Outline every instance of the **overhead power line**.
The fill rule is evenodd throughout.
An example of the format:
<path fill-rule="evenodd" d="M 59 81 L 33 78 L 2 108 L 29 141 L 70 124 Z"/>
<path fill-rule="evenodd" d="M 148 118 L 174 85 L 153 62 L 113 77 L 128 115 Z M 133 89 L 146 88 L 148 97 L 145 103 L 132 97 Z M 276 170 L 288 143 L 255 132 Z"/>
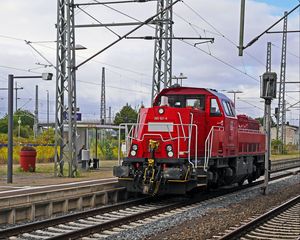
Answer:
<path fill-rule="evenodd" d="M 150 91 L 148 92 L 136 90 L 127 88 L 118 87 L 116 86 L 106 85 L 107 88 L 111 88 L 125 91 L 133 92 L 143 94 L 147 94 L 147 96 L 150 92 Z M 81 80 L 77 80 L 78 82 L 82 82 L 83 83 L 97 86 L 101 86 L 101 84 L 99 83 L 90 82 Z"/>
<path fill-rule="evenodd" d="M 191 46 L 202 52 L 218 61 L 234 70 L 239 72 L 245 75 L 253 80 L 257 82 L 259 82 L 259 80 L 257 78 L 238 68 L 224 60 L 210 53 L 209 53 L 202 49 L 196 46 L 195 46 L 192 44 L 185 41 L 181 41 L 184 42 L 186 44 Z"/>
<path fill-rule="evenodd" d="M 75 69 L 77 69 L 85 64 L 89 61 L 96 57 L 97 56 L 113 46 L 122 40 L 145 25 L 146 25 L 156 17 L 162 12 L 166 11 L 171 8 L 177 3 L 182 0 L 175 0 L 174 2 L 167 7 L 162 10 L 162 11 L 157 13 L 143 22 L 139 25 L 131 30 L 121 37 L 110 44 L 108 45 L 104 48 L 93 55 L 76 66 Z"/>
<path fill-rule="evenodd" d="M 28 71 L 28 68 L 27 70 L 25 69 L 14 67 L 10 66 L 0 65 L 0 68 L 4 68 L 9 69 L 16 70 L 24 72 L 28 72 L 32 73 L 41 74 L 40 72 L 32 71 Z"/>
<path fill-rule="evenodd" d="M 255 43 L 260 37 L 267 33 L 268 33 L 268 31 L 278 24 L 280 22 L 283 20 L 292 13 L 298 8 L 300 7 L 300 4 L 299 4 L 293 8 L 293 9 L 288 12 L 286 12 L 286 15 L 282 17 L 273 24 L 260 34 L 254 38 L 245 46 L 241 46 L 243 50 L 244 49 L 245 49 L 249 47 Z"/>
<path fill-rule="evenodd" d="M 86 11 L 82 8 L 78 7 L 78 8 L 88 16 L 95 21 L 100 24 L 104 24 L 101 22 Z M 110 28 L 106 26 L 104 26 L 106 29 L 115 35 L 119 38 L 120 38 L 120 35 L 118 34 Z"/>
<path fill-rule="evenodd" d="M 213 29 L 217 34 L 218 35 L 223 38 L 236 48 L 238 47 L 236 43 L 231 39 L 228 37 L 217 28 L 211 23 L 206 19 L 198 12 L 193 8 L 186 3 L 184 2 L 182 3 L 196 15 Z M 260 60 L 251 54 L 247 52 L 245 52 L 248 56 L 263 66 L 265 66 L 265 64 Z"/>
<path fill-rule="evenodd" d="M 300 56 L 299 56 L 294 53 L 287 50 L 287 53 L 292 56 L 296 58 L 300 59 Z M 278 46 L 273 43 L 271 43 L 272 45 L 273 46 L 279 49 L 280 49 L 282 48 Z M 299 22 L 300 24 L 300 21 Z"/>
<path fill-rule="evenodd" d="M 142 3 L 147 2 L 156 1 L 158 0 L 131 0 L 115 1 L 110 1 L 102 2 L 94 0 L 94 2 L 86 3 L 78 3 L 74 4 L 76 7 L 81 6 L 88 6 L 103 5 L 114 4 L 131 3 L 138 3 L 138 2 Z"/>

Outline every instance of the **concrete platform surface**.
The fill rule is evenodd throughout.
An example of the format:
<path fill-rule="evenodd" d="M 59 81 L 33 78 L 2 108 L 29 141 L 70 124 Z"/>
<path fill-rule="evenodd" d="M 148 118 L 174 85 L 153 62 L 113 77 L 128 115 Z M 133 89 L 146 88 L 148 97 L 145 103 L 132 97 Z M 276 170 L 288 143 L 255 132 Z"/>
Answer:
<path fill-rule="evenodd" d="M 55 177 L 52 170 L 53 168 L 53 164 L 39 164 L 36 172 L 21 172 L 18 165 L 14 165 L 13 183 L 9 184 L 7 183 L 7 179 L 6 166 L 1 164 L 0 169 L 0 198 L 5 192 L 16 193 L 21 192 L 23 193 L 33 191 L 37 192 L 43 189 L 53 190 L 75 186 L 83 186 L 91 184 L 108 183 L 116 180 L 114 177 L 113 179 L 112 168 L 116 162 L 112 161 L 109 166 L 102 167 L 98 170 L 84 171 L 80 171 L 79 177 L 71 178 L 65 176 L 63 177 Z"/>
<path fill-rule="evenodd" d="M 51 185 L 31 186 L 16 187 L 10 186 L 5 187 L 5 186 L 0 188 L 0 198 L 5 197 L 14 196 L 24 194 L 29 194 L 41 192 L 46 191 L 57 190 L 66 189 L 64 188 L 78 187 L 89 186 L 99 184 L 117 183 L 117 178 L 107 178 L 105 179 L 100 179 L 71 182 L 72 183 L 60 183 Z"/>

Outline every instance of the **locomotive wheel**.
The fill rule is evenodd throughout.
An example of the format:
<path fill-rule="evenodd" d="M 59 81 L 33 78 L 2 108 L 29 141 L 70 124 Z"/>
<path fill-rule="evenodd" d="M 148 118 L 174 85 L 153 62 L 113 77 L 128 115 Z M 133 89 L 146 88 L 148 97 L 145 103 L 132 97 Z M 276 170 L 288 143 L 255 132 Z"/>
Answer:
<path fill-rule="evenodd" d="M 238 186 L 242 187 L 241 186 L 243 185 L 244 181 L 244 180 L 242 180 L 238 182 Z"/>
<path fill-rule="evenodd" d="M 210 188 L 208 189 L 216 189 L 220 186 L 219 185 L 218 183 L 210 183 L 208 187 Z"/>

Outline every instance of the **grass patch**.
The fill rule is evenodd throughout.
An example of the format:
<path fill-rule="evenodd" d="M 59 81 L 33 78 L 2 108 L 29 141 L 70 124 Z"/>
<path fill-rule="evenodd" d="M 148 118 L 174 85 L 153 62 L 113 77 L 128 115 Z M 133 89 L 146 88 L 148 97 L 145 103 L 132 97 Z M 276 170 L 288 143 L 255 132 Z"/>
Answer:
<path fill-rule="evenodd" d="M 300 154 L 299 152 L 297 153 L 293 153 L 281 155 L 282 154 L 271 155 L 270 158 L 272 160 L 281 160 L 295 158 L 300 158 Z"/>

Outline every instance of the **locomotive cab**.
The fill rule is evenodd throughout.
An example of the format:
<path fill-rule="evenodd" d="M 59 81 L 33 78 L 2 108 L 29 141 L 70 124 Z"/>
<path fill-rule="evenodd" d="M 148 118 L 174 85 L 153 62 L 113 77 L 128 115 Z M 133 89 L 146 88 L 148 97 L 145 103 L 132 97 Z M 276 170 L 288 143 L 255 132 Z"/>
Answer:
<path fill-rule="evenodd" d="M 236 114 L 232 101 L 222 94 L 214 90 L 198 88 L 176 87 L 162 90 L 160 94 L 154 100 L 153 107 L 140 109 L 137 123 L 132 126 L 126 138 L 127 150 L 121 166 L 114 167 L 114 174 L 119 180 L 120 184 L 126 187 L 128 191 L 154 195 L 167 193 L 184 194 L 197 187 L 206 187 L 229 184 L 257 178 L 262 172 L 260 165 L 263 160 L 263 144 L 264 135 L 255 130 L 251 132 L 246 126 L 246 131 L 240 132 L 241 119 Z M 244 150 L 240 146 L 239 137 L 244 141 L 249 141 L 249 133 L 253 137 L 251 141 L 257 148 L 251 148 L 252 152 L 240 152 Z M 250 122 L 247 117 L 242 121 Z"/>

